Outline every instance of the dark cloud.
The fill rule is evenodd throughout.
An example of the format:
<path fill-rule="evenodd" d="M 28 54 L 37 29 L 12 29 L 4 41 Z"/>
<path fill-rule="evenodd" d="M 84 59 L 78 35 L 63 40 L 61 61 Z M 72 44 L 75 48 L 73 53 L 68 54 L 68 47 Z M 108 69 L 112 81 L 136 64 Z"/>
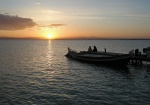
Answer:
<path fill-rule="evenodd" d="M 11 16 L 7 14 L 9 13 L 4 13 L 6 14 L 0 14 L 0 30 L 22 30 L 27 28 L 31 28 L 35 26 L 37 26 L 39 28 L 54 28 L 63 26 L 67 26 L 64 24 L 57 24 L 43 25 L 39 25 L 34 22 L 33 21 L 31 18 L 24 18 L 17 16 Z"/>
<path fill-rule="evenodd" d="M 16 16 L 12 16 L 5 14 L 0 14 L 0 30 L 20 30 L 28 28 L 31 28 L 37 25 L 34 21 L 33 23 L 33 20 L 29 18 L 24 18 Z"/>

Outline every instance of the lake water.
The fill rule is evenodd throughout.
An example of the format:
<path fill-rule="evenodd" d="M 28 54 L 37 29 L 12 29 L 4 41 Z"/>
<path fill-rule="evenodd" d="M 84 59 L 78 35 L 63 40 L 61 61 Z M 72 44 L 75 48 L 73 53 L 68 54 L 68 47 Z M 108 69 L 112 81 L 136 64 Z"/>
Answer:
<path fill-rule="evenodd" d="M 67 52 L 68 47 L 78 51 L 83 50 L 87 50 L 89 46 L 97 46 L 98 51 L 104 51 L 104 47 L 110 52 L 128 53 L 130 50 L 138 48 L 142 52 L 142 48 L 150 46 L 150 40 L 54 40 L 50 41 L 46 40 L 0 40 L 0 105 L 150 105 L 150 63 L 144 63 L 143 67 L 134 67 L 129 65 L 125 68 L 114 68 L 84 63 L 69 59 L 64 56 Z"/>

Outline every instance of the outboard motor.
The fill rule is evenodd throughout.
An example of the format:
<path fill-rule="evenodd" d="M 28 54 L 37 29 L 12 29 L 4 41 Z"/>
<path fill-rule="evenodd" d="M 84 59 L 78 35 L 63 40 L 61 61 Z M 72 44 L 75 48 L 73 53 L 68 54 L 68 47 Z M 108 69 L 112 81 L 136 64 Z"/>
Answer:
<path fill-rule="evenodd" d="M 146 47 L 148 48 L 143 48 L 143 53 L 147 53 L 147 51 L 150 51 L 150 47 Z"/>
<path fill-rule="evenodd" d="M 145 53 L 149 50 L 147 48 L 143 48 L 143 53 Z"/>

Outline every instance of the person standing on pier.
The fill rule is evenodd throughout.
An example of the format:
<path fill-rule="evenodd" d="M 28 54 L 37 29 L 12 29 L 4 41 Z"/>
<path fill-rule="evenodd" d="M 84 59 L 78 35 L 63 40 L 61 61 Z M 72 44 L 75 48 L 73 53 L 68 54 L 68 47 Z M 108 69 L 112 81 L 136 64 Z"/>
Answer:
<path fill-rule="evenodd" d="M 106 48 L 104 48 L 105 54 L 106 52 Z"/>

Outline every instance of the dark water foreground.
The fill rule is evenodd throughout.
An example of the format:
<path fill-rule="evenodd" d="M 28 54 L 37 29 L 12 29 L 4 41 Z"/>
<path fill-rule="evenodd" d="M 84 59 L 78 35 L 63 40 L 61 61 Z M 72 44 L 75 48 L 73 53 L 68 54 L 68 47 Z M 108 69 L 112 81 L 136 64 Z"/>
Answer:
<path fill-rule="evenodd" d="M 114 40 L 106 41 L 108 40 L 85 41 L 78 40 L 70 41 L 50 41 L 28 40 L 0 40 L 0 105 L 58 105 L 149 105 L 150 101 L 150 67 L 149 63 L 144 63 L 144 67 L 133 67 L 131 66 L 115 68 L 103 66 L 98 66 L 93 64 L 89 64 L 69 59 L 64 56 L 67 52 L 67 48 L 68 46 L 75 49 L 79 51 L 87 49 L 89 45 L 96 45 L 99 50 L 103 50 L 105 48 L 110 51 L 115 52 L 113 51 L 127 53 L 131 49 L 137 48 L 141 49 L 150 45 L 150 41 L 128 40 Z"/>

